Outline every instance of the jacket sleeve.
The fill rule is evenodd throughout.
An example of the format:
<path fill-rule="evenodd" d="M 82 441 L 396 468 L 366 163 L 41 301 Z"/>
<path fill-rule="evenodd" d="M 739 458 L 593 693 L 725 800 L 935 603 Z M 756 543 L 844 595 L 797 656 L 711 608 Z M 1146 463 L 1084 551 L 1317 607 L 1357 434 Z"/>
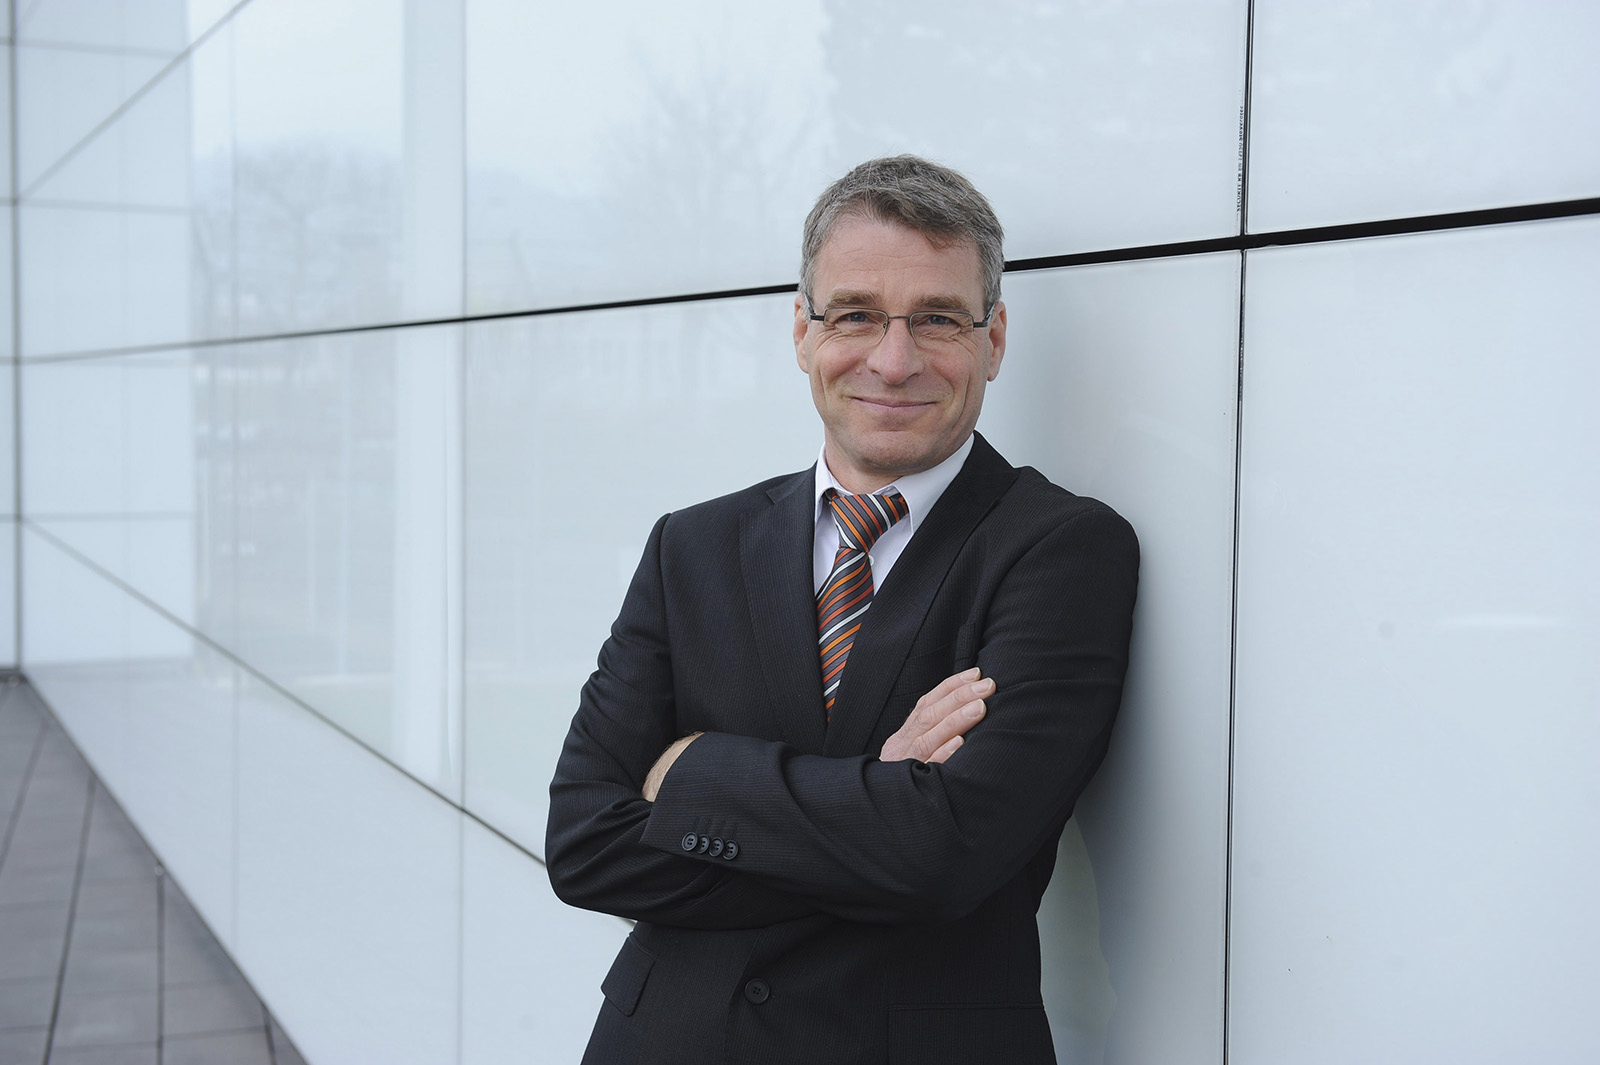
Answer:
<path fill-rule="evenodd" d="M 666 516 L 651 531 L 644 555 L 593 674 L 585 686 L 552 781 L 546 844 L 547 868 L 556 894 L 569 904 L 638 920 L 698 929 L 757 928 L 819 912 L 814 904 L 728 862 L 688 862 L 680 849 L 655 849 L 642 844 L 653 806 L 640 795 L 645 774 L 676 735 L 673 679 L 660 571 L 661 544 Z"/>
<path fill-rule="evenodd" d="M 805 755 L 784 744 L 722 733 L 703 735 L 677 759 L 644 822 L 642 842 L 662 855 L 714 870 L 718 860 L 680 850 L 684 835 L 714 827 L 740 841 L 737 865 L 783 893 L 810 900 L 823 911 L 854 920 L 890 923 L 952 920 L 971 912 L 1012 877 L 1059 830 L 1105 753 L 1125 674 L 1137 580 L 1138 548 L 1132 529 L 1109 508 L 1095 505 L 1054 528 L 1025 551 L 999 579 L 981 619 L 977 665 L 997 683 L 986 716 L 949 760 L 938 765 Z"/>

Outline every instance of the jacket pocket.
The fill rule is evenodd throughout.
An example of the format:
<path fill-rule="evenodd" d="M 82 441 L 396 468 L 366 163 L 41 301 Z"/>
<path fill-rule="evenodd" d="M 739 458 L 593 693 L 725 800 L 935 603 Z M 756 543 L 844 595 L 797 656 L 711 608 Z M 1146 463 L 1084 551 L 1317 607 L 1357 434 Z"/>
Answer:
<path fill-rule="evenodd" d="M 623 945 L 601 985 L 601 989 L 607 1001 L 625 1015 L 631 1016 L 636 1009 L 656 956 L 637 944 L 631 933 Z"/>
<path fill-rule="evenodd" d="M 892 1065 L 928 1065 L 932 1063 L 1005 1063 L 1009 1065 L 1053 1065 L 1056 1061 L 1049 1025 L 1042 1005 L 946 1005 L 889 1007 L 888 1061 Z"/>

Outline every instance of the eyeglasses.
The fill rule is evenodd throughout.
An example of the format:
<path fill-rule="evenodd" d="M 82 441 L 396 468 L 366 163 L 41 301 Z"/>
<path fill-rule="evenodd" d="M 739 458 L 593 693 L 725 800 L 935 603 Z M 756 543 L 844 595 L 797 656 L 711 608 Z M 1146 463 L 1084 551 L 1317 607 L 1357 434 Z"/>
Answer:
<path fill-rule="evenodd" d="M 989 317 L 976 321 L 970 313 L 953 310 L 935 310 L 919 311 L 906 315 L 891 315 L 879 309 L 855 307 L 829 307 L 818 315 L 806 299 L 809 320 L 822 322 L 825 330 L 843 339 L 878 342 L 885 336 L 892 320 L 905 319 L 911 336 L 917 344 L 936 344 L 953 342 L 969 336 L 975 329 L 989 325 Z"/>

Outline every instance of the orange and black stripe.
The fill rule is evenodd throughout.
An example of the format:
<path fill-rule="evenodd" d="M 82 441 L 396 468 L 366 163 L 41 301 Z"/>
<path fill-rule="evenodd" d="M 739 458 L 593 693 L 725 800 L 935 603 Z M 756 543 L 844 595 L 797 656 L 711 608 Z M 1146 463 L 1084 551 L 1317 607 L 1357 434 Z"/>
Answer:
<path fill-rule="evenodd" d="M 868 552 L 885 531 L 908 514 L 908 507 L 902 495 L 893 492 L 882 495 L 855 495 L 840 493 L 830 487 L 823 497 L 833 514 L 841 541 L 829 576 L 818 595 L 819 643 L 825 710 L 830 717 L 845 663 L 874 591 Z"/>

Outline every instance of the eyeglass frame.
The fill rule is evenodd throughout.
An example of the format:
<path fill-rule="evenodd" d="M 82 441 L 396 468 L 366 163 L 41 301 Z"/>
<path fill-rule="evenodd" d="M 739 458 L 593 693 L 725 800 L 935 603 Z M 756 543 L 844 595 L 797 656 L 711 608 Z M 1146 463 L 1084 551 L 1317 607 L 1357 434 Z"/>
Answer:
<path fill-rule="evenodd" d="M 838 308 L 824 307 L 822 314 L 817 314 L 813 300 L 809 294 L 804 295 L 808 321 L 825 322 L 827 310 L 834 309 L 854 311 L 872 311 L 884 314 L 883 332 L 879 339 L 880 344 L 887 335 L 893 320 L 906 320 L 908 332 L 915 343 L 916 335 L 911 330 L 911 318 L 916 315 L 929 314 L 959 314 L 973 319 L 970 328 L 972 332 L 989 327 L 998 300 L 990 304 L 984 317 L 979 321 L 968 312 L 951 309 L 931 309 L 923 311 L 915 311 L 905 315 L 891 315 L 879 308 L 848 306 Z M 964 333 L 957 337 L 969 335 Z"/>

